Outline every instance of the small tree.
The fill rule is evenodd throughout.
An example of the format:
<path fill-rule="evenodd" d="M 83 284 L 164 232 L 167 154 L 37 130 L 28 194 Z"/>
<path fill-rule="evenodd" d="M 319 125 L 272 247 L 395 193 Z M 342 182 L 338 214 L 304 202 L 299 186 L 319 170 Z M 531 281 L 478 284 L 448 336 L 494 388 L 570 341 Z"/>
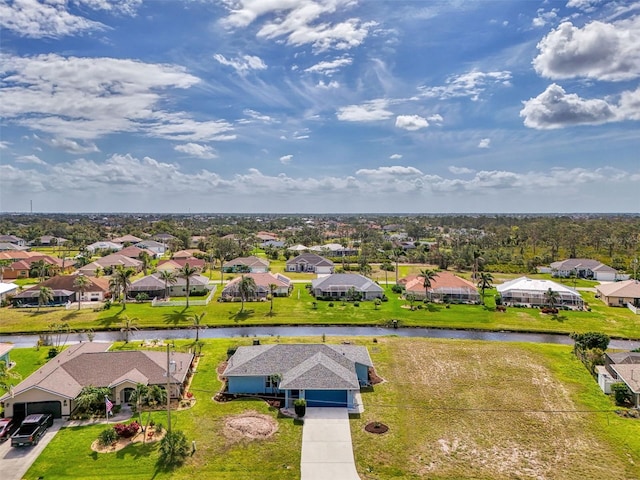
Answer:
<path fill-rule="evenodd" d="M 574 348 L 575 351 L 581 351 L 593 349 L 598 349 L 605 351 L 608 347 L 611 338 L 608 335 L 598 332 L 574 333 L 569 336 L 575 341 Z"/>
<path fill-rule="evenodd" d="M 173 468 L 182 465 L 186 460 L 189 455 L 190 450 L 186 436 L 182 431 L 175 431 L 175 430 L 166 433 L 160 443 L 160 455 L 158 461 L 160 465 L 165 468 Z"/>
<path fill-rule="evenodd" d="M 79 293 L 78 298 L 78 310 L 82 309 L 81 308 L 81 301 L 85 291 L 88 289 L 92 282 L 84 275 L 78 275 L 74 281 L 72 286 L 76 287 Z"/>
<path fill-rule="evenodd" d="M 44 287 L 40 287 L 38 297 L 38 303 L 37 312 L 42 305 L 46 305 L 52 302 L 54 298 L 53 292 L 51 288 L 42 286 Z"/>
<path fill-rule="evenodd" d="M 206 327 L 202 322 L 204 316 L 205 316 L 206 312 L 203 312 L 199 314 L 195 314 L 190 318 L 192 322 L 192 328 L 196 330 L 196 334 L 195 343 L 199 342 L 199 334 L 200 330 L 205 329 Z"/>
<path fill-rule="evenodd" d="M 122 326 L 120 330 L 123 334 L 125 343 L 129 343 L 129 339 L 133 332 L 138 330 L 137 325 L 138 318 L 130 318 L 125 315 L 122 320 Z"/>
<path fill-rule="evenodd" d="M 611 391 L 613 392 L 616 405 L 622 406 L 626 404 L 628 401 L 629 396 L 629 392 L 626 384 L 622 382 L 618 382 L 611 385 Z"/>
<path fill-rule="evenodd" d="M 98 437 L 98 441 L 100 445 L 105 447 L 110 445 L 117 441 L 118 437 L 117 433 L 113 427 L 110 427 L 105 429 L 100 433 Z"/>

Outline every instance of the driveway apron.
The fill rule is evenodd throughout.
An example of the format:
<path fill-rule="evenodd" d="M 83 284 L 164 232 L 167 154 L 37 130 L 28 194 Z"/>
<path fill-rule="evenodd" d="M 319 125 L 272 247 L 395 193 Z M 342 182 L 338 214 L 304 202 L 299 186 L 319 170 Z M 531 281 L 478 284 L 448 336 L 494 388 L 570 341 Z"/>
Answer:
<path fill-rule="evenodd" d="M 348 413 L 346 408 L 318 408 L 312 407 L 306 409 L 304 420 L 301 461 L 301 480 L 360 480 L 355 466 Z"/>

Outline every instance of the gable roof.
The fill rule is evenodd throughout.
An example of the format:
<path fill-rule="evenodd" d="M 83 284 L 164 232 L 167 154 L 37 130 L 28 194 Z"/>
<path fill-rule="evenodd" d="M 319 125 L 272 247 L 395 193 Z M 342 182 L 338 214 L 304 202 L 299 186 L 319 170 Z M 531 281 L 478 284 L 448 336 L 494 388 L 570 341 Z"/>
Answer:
<path fill-rule="evenodd" d="M 156 256 L 156 253 L 151 251 L 147 249 L 141 248 L 134 245 L 129 245 L 131 246 L 126 247 L 119 251 L 119 254 L 132 258 L 138 259 L 142 252 L 146 252 L 152 258 Z"/>
<path fill-rule="evenodd" d="M 69 347 L 15 387 L 12 392 L 16 395 L 32 388 L 36 388 L 72 399 L 78 395 L 84 386 L 110 387 L 128 380 L 134 383 L 165 385 L 167 381 L 166 372 L 166 354 L 161 351 L 107 351 L 111 344 L 92 342 L 84 342 Z M 177 367 L 171 378 L 171 383 L 182 383 L 185 379 L 193 358 L 193 354 L 173 352 L 171 357 Z M 8 397 L 7 393 L 2 399 Z"/>
<path fill-rule="evenodd" d="M 247 273 L 233 279 L 226 285 L 225 290 L 229 288 L 233 289 L 235 285 L 241 281 L 243 277 L 252 278 L 258 288 L 268 289 L 270 284 L 275 284 L 278 288 L 289 287 L 292 281 L 286 276 L 279 274 L 274 274 L 266 272 L 259 272 L 257 273 Z"/>
<path fill-rule="evenodd" d="M 19 286 L 19 285 L 12 283 L 4 283 L 0 282 L 0 295 L 12 292 L 18 290 Z"/>
<path fill-rule="evenodd" d="M 314 253 L 303 253 L 293 258 L 286 261 L 286 264 L 289 265 L 301 263 L 306 263 L 317 267 L 320 266 L 332 266 L 335 264 L 333 262 L 321 256 Z"/>
<path fill-rule="evenodd" d="M 320 278 L 312 280 L 312 289 L 320 288 L 323 291 L 342 291 L 347 289 L 353 287 L 360 291 L 383 292 L 382 288 L 372 280 L 360 274 L 348 273 L 341 273 L 337 274 L 333 274 Z"/>
<path fill-rule="evenodd" d="M 627 297 L 640 298 L 640 281 L 631 279 L 625 281 L 615 282 L 603 284 L 596 286 L 596 290 L 602 295 L 606 296 Z"/>
<path fill-rule="evenodd" d="M 614 268 L 608 266 L 597 260 L 581 258 L 571 258 L 565 260 L 551 263 L 550 267 L 555 270 L 563 270 L 586 269 L 594 271 L 611 272 L 617 272 Z"/>
<path fill-rule="evenodd" d="M 123 236 L 112 239 L 112 242 L 117 243 L 137 243 L 141 241 L 142 241 L 142 239 L 133 235 L 128 234 Z"/>
<path fill-rule="evenodd" d="M 497 291 L 501 293 L 512 290 L 524 291 L 545 292 L 550 289 L 553 291 L 563 294 L 580 297 L 580 294 L 576 291 L 564 285 L 549 280 L 541 279 L 531 279 L 525 276 L 524 276 L 503 283 L 496 286 Z"/>
<path fill-rule="evenodd" d="M 477 288 L 472 282 L 457 276 L 450 272 L 446 271 L 438 271 L 436 277 L 431 280 L 431 286 L 428 291 L 437 292 L 441 291 L 443 293 L 455 291 L 465 291 L 473 293 L 477 293 Z M 417 275 L 412 275 L 404 278 L 407 291 L 419 291 L 424 294 L 424 278 Z"/>
<path fill-rule="evenodd" d="M 46 280 L 37 285 L 24 291 L 34 290 L 39 292 L 40 287 L 47 287 L 53 290 L 63 290 L 67 291 L 78 292 L 79 288 L 74 285 L 75 282 L 80 275 L 57 275 Z M 109 291 L 108 283 L 109 283 L 108 279 L 85 276 L 89 281 L 89 283 L 84 290 L 87 292 L 102 292 L 104 293 Z"/>
<path fill-rule="evenodd" d="M 356 363 L 369 367 L 373 365 L 366 347 L 351 345 L 308 344 L 275 344 L 273 345 L 241 346 L 230 359 L 223 375 L 227 377 L 241 376 L 258 376 L 281 375 L 280 388 L 287 389 L 358 389 L 359 385 L 355 367 Z"/>
<path fill-rule="evenodd" d="M 266 260 L 262 259 L 255 256 L 251 256 L 247 257 L 238 257 L 227 262 L 222 267 L 232 267 L 238 265 L 244 265 L 248 267 L 268 267 L 270 263 Z"/>

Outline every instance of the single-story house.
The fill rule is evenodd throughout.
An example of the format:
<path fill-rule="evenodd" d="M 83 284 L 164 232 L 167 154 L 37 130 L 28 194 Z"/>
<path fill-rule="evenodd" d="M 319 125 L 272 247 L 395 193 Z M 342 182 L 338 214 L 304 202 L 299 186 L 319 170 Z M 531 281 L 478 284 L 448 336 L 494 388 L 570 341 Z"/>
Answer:
<path fill-rule="evenodd" d="M 11 301 L 14 307 L 38 307 L 39 305 L 40 288 L 36 286 L 14 295 Z M 41 305 L 50 307 L 57 306 L 62 306 L 75 301 L 76 296 L 76 292 L 68 289 L 51 289 L 52 299 L 45 305 Z"/>
<path fill-rule="evenodd" d="M 282 248 L 286 245 L 284 241 L 276 240 L 267 240 L 260 243 L 261 248 L 265 248 L 269 247 L 274 248 Z"/>
<path fill-rule="evenodd" d="M 301 252 L 308 251 L 309 249 L 309 248 L 301 244 L 297 244 L 297 245 L 289 247 L 287 250 L 295 252 Z"/>
<path fill-rule="evenodd" d="M 0 282 L 0 302 L 5 301 L 8 296 L 15 295 L 19 289 L 19 285 L 12 283 L 6 283 Z"/>
<path fill-rule="evenodd" d="M 165 281 L 160 277 L 160 273 L 157 272 L 132 282 L 128 290 L 128 295 L 133 298 L 142 293 L 147 294 L 149 298 L 165 298 Z M 209 279 L 202 275 L 197 274 L 190 278 L 190 295 L 199 292 L 208 292 L 216 287 L 214 284 L 209 284 Z M 169 296 L 186 296 L 186 278 L 175 276 L 175 283 L 169 283 L 166 285 Z"/>
<path fill-rule="evenodd" d="M 55 245 L 60 246 L 67 242 L 68 240 L 64 238 L 60 237 L 57 237 L 49 235 L 43 235 L 45 236 L 41 236 L 38 240 L 38 244 L 42 246 L 48 246 Z"/>
<path fill-rule="evenodd" d="M 176 239 L 176 237 L 170 234 L 166 233 L 160 233 L 153 235 L 151 238 L 156 241 L 161 242 L 166 244 L 172 240 Z"/>
<path fill-rule="evenodd" d="M 636 308 L 640 308 L 640 281 L 631 279 L 631 280 L 601 284 L 596 286 L 597 295 L 603 302 L 609 306 L 625 306 L 629 304 Z"/>
<path fill-rule="evenodd" d="M 0 235 L 0 242 L 3 243 L 9 243 L 14 245 L 18 247 L 23 247 L 27 246 L 27 242 L 23 238 L 15 236 L 16 235 Z"/>
<path fill-rule="evenodd" d="M 109 241 L 99 241 L 86 246 L 85 249 L 90 252 L 95 252 L 99 250 L 114 251 L 118 251 L 122 249 L 124 245 Z"/>
<path fill-rule="evenodd" d="M 112 239 L 112 242 L 120 244 L 126 244 L 124 243 L 133 244 L 131 245 L 138 243 L 142 241 L 142 239 L 133 235 L 127 234 L 126 235 Z"/>
<path fill-rule="evenodd" d="M 144 252 L 152 259 L 156 257 L 156 253 L 150 250 L 137 247 L 134 245 L 130 245 L 117 252 L 121 255 L 136 259 L 140 259 L 140 255 Z"/>
<path fill-rule="evenodd" d="M 598 383 L 603 392 L 607 394 L 611 393 L 611 385 L 620 382 L 625 383 L 633 396 L 636 408 L 640 408 L 640 352 L 621 352 L 615 353 L 605 352 L 605 365 L 596 367 L 598 378 Z"/>
<path fill-rule="evenodd" d="M 7 367 L 12 364 L 11 363 L 10 356 L 10 352 L 13 348 L 14 345 L 11 343 L 0 343 L 0 362 L 4 362 Z"/>
<path fill-rule="evenodd" d="M 196 258 L 195 255 L 205 256 L 206 254 L 203 252 L 197 249 L 187 249 L 183 250 L 180 250 L 175 252 L 171 255 L 171 259 L 191 259 Z"/>
<path fill-rule="evenodd" d="M 102 277 L 85 277 L 90 281 L 82 294 L 79 288 L 74 284 L 80 275 L 58 275 L 50 278 L 42 282 L 37 285 L 14 296 L 12 301 L 14 305 L 18 306 L 33 305 L 38 305 L 38 298 L 41 287 L 46 287 L 51 289 L 58 298 L 52 303 L 59 304 L 78 301 L 78 297 L 83 302 L 103 302 L 109 292 L 109 279 Z"/>
<path fill-rule="evenodd" d="M 574 275 L 579 278 L 591 279 L 599 281 L 615 281 L 628 279 L 629 275 L 625 274 L 621 274 L 613 268 L 593 259 L 572 258 L 565 260 L 551 263 L 550 266 L 552 276 L 562 278 L 567 278 Z"/>
<path fill-rule="evenodd" d="M 256 290 L 251 300 L 267 298 L 270 293 L 270 284 L 275 285 L 274 296 L 288 296 L 292 290 L 293 286 L 290 279 L 281 274 L 263 273 L 248 273 L 233 279 L 226 285 L 221 294 L 222 298 L 240 298 L 239 285 L 243 277 L 248 277 L 253 279 L 256 285 Z"/>
<path fill-rule="evenodd" d="M 382 298 L 385 290 L 372 280 L 360 274 L 348 273 L 341 273 L 339 274 L 333 274 L 312 280 L 312 288 L 311 293 L 317 298 L 328 297 L 334 299 L 338 299 L 347 298 L 350 291 L 352 289 L 359 294 L 362 300 L 372 300 L 376 298 Z"/>
<path fill-rule="evenodd" d="M 341 244 L 333 243 L 328 243 L 330 244 L 311 246 L 308 251 L 319 253 L 323 253 L 325 255 L 333 257 L 338 257 L 353 256 L 358 255 L 358 251 L 359 250 L 347 247 L 343 247 Z"/>
<path fill-rule="evenodd" d="M 496 287 L 505 305 L 517 305 L 533 307 L 539 307 L 547 305 L 545 294 L 550 289 L 558 294 L 556 305 L 558 307 L 568 307 L 574 309 L 583 309 L 584 302 L 578 291 L 550 280 L 536 279 L 531 279 L 524 276 L 502 283 Z"/>
<path fill-rule="evenodd" d="M 152 240 L 144 240 L 135 244 L 136 247 L 149 250 L 153 252 L 157 255 L 164 255 L 168 248 L 165 243 L 160 242 Z"/>
<path fill-rule="evenodd" d="M 142 269 L 142 263 L 140 260 L 122 255 L 118 253 L 114 253 L 101 258 L 78 269 L 78 273 L 90 276 L 96 276 L 98 271 L 103 271 L 106 269 L 112 269 L 121 266 L 125 268 L 130 268 L 139 273 Z"/>
<path fill-rule="evenodd" d="M 257 239 L 259 239 L 261 242 L 272 241 L 278 240 L 278 236 L 275 234 L 269 232 L 261 231 L 255 235 Z"/>
<path fill-rule="evenodd" d="M 51 413 L 56 418 L 68 417 L 76 407 L 75 401 L 84 386 L 107 387 L 111 389 L 110 399 L 117 405 L 128 402 L 138 382 L 148 386 L 158 385 L 165 389 L 167 382 L 167 359 L 165 351 L 108 351 L 110 344 L 94 342 L 84 342 L 70 346 L 13 388 L 12 392 L 0 397 L 5 409 L 5 415 L 22 417 L 33 413 Z M 171 352 L 170 398 L 179 398 L 183 392 L 187 378 L 190 373 L 194 354 Z"/>
<path fill-rule="evenodd" d="M 184 267 L 187 263 L 193 268 L 197 268 L 199 272 L 204 270 L 206 264 L 205 260 L 193 257 L 189 258 L 175 258 L 168 260 L 161 260 L 158 262 L 157 269 L 159 271 L 177 271 Z"/>
<path fill-rule="evenodd" d="M 6 242 L 0 242 L 0 252 L 4 252 L 7 251 L 11 252 L 20 251 L 26 251 L 30 249 L 30 247 L 28 246 L 21 247 L 12 243 Z"/>
<path fill-rule="evenodd" d="M 66 273 L 74 270 L 74 262 L 66 262 L 61 259 L 47 255 L 38 254 L 40 255 L 31 255 L 27 258 L 15 261 L 8 267 L 4 268 L 3 278 L 8 279 L 29 278 L 32 267 L 35 262 L 42 261 L 48 265 L 47 275 L 50 276 Z"/>
<path fill-rule="evenodd" d="M 334 272 L 334 262 L 314 253 L 304 253 L 286 261 L 286 272 L 300 272 L 322 274 L 330 274 Z"/>
<path fill-rule="evenodd" d="M 298 397 L 305 399 L 308 407 L 336 407 L 357 408 L 360 402 L 358 398 L 361 386 L 369 385 L 369 370 L 373 365 L 366 347 L 350 345 L 310 344 L 275 344 L 269 345 L 240 346 L 230 358 L 222 376 L 227 380 L 227 392 L 233 394 L 259 395 L 270 394 L 284 394 L 286 408 L 290 408 Z"/>
<path fill-rule="evenodd" d="M 465 279 L 459 277 L 448 271 L 438 271 L 436 277 L 431 280 L 431 286 L 428 290 L 430 300 L 438 302 L 449 303 L 470 303 L 475 304 L 480 303 L 480 297 L 477 287 L 471 282 Z M 410 275 L 401 281 L 405 286 L 405 293 L 414 295 L 416 299 L 424 299 L 426 295 L 423 278 L 417 275 Z"/>
<path fill-rule="evenodd" d="M 253 273 L 268 272 L 269 268 L 269 260 L 263 259 L 253 256 L 248 257 L 239 257 L 231 260 L 223 264 L 223 272 L 228 273 Z"/>

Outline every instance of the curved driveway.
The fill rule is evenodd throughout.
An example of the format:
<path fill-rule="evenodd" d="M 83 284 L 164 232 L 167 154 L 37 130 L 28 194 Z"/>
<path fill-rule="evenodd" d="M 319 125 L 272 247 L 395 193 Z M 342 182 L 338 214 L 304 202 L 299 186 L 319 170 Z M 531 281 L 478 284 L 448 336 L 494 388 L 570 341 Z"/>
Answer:
<path fill-rule="evenodd" d="M 304 420 L 302 444 L 301 465 L 301 480 L 360 480 L 355 466 L 353 452 L 348 413 L 346 408 L 318 408 L 312 407 L 306 409 Z"/>

